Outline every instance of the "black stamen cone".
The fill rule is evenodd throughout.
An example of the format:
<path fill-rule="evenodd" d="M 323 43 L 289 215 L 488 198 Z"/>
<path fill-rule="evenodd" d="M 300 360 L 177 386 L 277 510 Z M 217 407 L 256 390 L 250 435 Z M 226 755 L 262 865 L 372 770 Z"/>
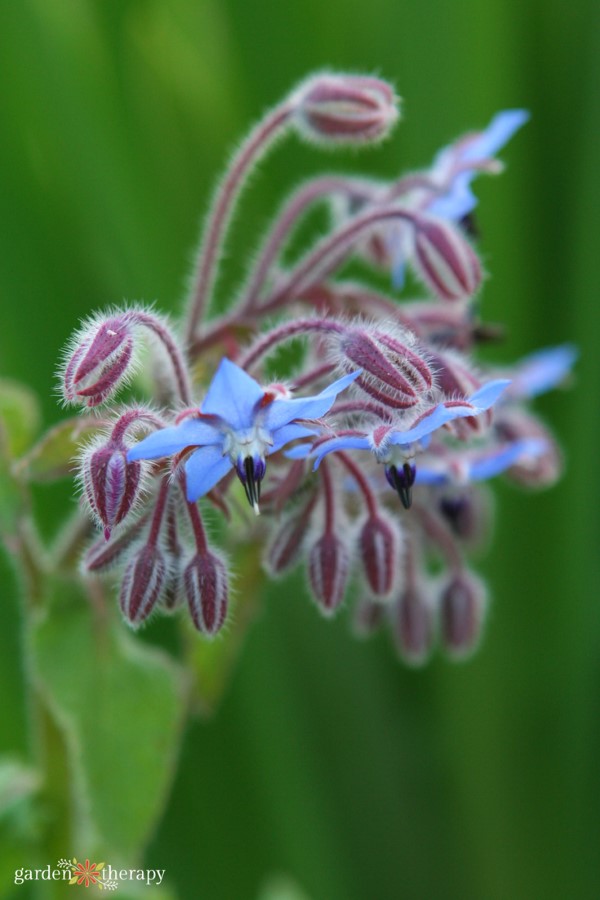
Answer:
<path fill-rule="evenodd" d="M 415 479 L 415 468 L 408 463 L 404 463 L 402 470 L 399 472 L 395 465 L 390 466 L 387 471 L 389 481 L 391 485 L 396 491 L 405 509 L 410 509 L 412 501 L 412 493 L 411 489 Z"/>
<path fill-rule="evenodd" d="M 244 460 L 245 479 L 243 482 L 247 498 L 249 503 L 253 508 L 257 507 L 260 500 L 260 496 L 261 480 L 256 477 L 253 458 L 247 456 Z"/>

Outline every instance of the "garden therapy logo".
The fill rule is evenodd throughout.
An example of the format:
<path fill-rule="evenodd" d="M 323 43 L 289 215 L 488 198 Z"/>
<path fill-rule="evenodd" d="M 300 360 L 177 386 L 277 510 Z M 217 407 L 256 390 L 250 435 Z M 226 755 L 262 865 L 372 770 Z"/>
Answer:
<path fill-rule="evenodd" d="M 59 859 L 55 868 L 50 865 L 40 869 L 28 869 L 22 868 L 15 871 L 14 883 L 19 885 L 32 881 L 67 881 L 71 885 L 77 885 L 86 887 L 95 886 L 100 889 L 111 890 L 116 890 L 121 881 L 132 881 L 143 882 L 148 886 L 161 884 L 165 874 L 165 870 L 142 869 L 114 869 L 111 865 L 104 862 L 92 862 L 87 858 L 84 863 L 74 858 L 70 859 Z"/>

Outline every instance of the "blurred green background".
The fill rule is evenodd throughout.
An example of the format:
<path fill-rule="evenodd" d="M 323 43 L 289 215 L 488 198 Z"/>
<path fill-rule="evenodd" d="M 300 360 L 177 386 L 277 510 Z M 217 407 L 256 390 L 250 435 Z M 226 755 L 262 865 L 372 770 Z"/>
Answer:
<path fill-rule="evenodd" d="M 314 900 L 594 898 L 600 896 L 599 847 L 600 667 L 600 573 L 598 543 L 599 236 L 600 182 L 600 6 L 592 0 L 421 0 L 287 0 L 0 0 L 0 373 L 25 381 L 40 392 L 48 424 L 60 418 L 53 387 L 57 356 L 80 316 L 125 299 L 155 301 L 161 310 L 178 310 L 204 204 L 227 152 L 255 118 L 308 72 L 321 67 L 376 72 L 394 81 L 405 102 L 405 119 L 392 142 L 360 155 L 324 156 L 293 141 L 278 150 L 255 179 L 234 232 L 225 289 L 243 272 L 243 260 L 289 185 L 321 168 L 356 168 L 385 178 L 429 162 L 437 148 L 470 127 L 483 127 L 498 108 L 526 106 L 533 120 L 502 154 L 509 167 L 500 179 L 478 180 L 483 255 L 489 272 L 483 307 L 486 319 L 507 323 L 508 339 L 495 356 L 506 361 L 543 345 L 572 340 L 583 348 L 574 389 L 542 398 L 538 407 L 559 433 L 569 465 L 564 480 L 551 492 L 530 496 L 498 486 L 498 533 L 480 569 L 491 583 L 494 600 L 482 650 L 463 666 L 437 659 L 423 672 L 404 669 L 385 636 L 363 644 L 350 639 L 347 614 L 324 624 L 301 591 L 275 585 L 251 634 L 223 705 L 213 719 L 190 726 L 167 814 L 147 852 L 146 866 L 163 869 L 180 897 L 234 900 L 256 897 L 263 881 L 274 872 L 284 872 Z M 5 560 L 1 569 L 0 671 L 4 696 L 0 751 L 22 752 L 25 742 L 14 584 Z M 41 494 L 48 530 L 71 494 L 68 485 Z"/>

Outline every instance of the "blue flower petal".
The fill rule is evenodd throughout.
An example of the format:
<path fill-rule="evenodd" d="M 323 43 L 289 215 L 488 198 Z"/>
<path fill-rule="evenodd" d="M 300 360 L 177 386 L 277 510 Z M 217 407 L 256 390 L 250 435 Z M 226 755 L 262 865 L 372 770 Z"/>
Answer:
<path fill-rule="evenodd" d="M 529 120 L 530 116 L 528 111 L 521 109 L 501 111 L 494 117 L 486 129 L 476 138 L 467 144 L 462 155 L 462 160 L 466 162 L 480 160 L 493 157 L 508 142 L 515 132 Z"/>
<path fill-rule="evenodd" d="M 201 405 L 202 413 L 218 416 L 235 431 L 250 428 L 253 423 L 255 405 L 264 397 L 264 390 L 257 382 L 242 369 L 226 358 L 223 358 L 210 384 L 204 400 Z"/>
<path fill-rule="evenodd" d="M 421 464 L 417 464 L 416 470 L 415 485 L 423 484 L 434 485 L 438 485 L 446 483 L 449 479 L 447 473 L 434 469 L 429 469 Z"/>
<path fill-rule="evenodd" d="M 578 349 L 572 345 L 567 344 L 555 347 L 543 349 L 525 358 L 518 366 L 509 391 L 510 396 L 516 398 L 532 398 L 553 388 L 560 384 L 569 373 L 578 357 Z"/>
<path fill-rule="evenodd" d="M 298 419 L 317 419 L 324 415 L 332 406 L 338 394 L 350 384 L 361 374 L 361 370 L 357 370 L 335 381 L 317 395 L 310 397 L 298 398 L 290 400 L 274 400 L 265 410 L 263 422 L 264 427 L 276 437 L 276 430 Z"/>
<path fill-rule="evenodd" d="M 313 469 L 317 469 L 325 455 L 335 451 L 353 449 L 360 449 L 367 450 L 371 449 L 369 440 L 366 436 L 354 435 L 347 435 L 331 439 L 318 446 L 314 451 L 315 461 Z"/>
<path fill-rule="evenodd" d="M 189 446 L 202 445 L 214 445 L 221 444 L 223 439 L 219 431 L 213 426 L 205 422 L 194 419 L 186 419 L 179 425 L 156 431 L 149 435 L 129 450 L 127 456 L 128 462 L 146 459 L 153 459 L 168 456 L 180 451 Z"/>
<path fill-rule="evenodd" d="M 464 148 L 459 150 L 456 155 L 456 163 L 477 162 L 492 158 L 508 141 L 517 130 L 529 120 L 529 113 L 524 110 L 506 110 L 497 114 L 486 129 L 465 144 Z M 471 181 L 479 172 L 475 169 L 460 172 L 455 176 L 449 189 L 444 195 L 437 198 L 429 205 L 428 211 L 433 214 L 454 221 L 458 221 L 470 212 L 476 206 L 477 200 L 470 188 Z M 445 148 L 438 156 L 434 165 L 441 164 L 445 156 L 452 148 Z"/>
<path fill-rule="evenodd" d="M 300 444 L 285 451 L 284 455 L 286 458 L 295 460 L 307 458 L 310 454 L 312 449 L 312 444 L 308 443 Z"/>
<path fill-rule="evenodd" d="M 470 478 L 475 481 L 487 479 L 502 473 L 524 456 L 536 457 L 547 450 L 547 442 L 538 439 L 519 440 L 498 449 L 494 452 L 471 462 L 469 469 Z"/>
<path fill-rule="evenodd" d="M 398 431 L 392 433 L 389 438 L 389 443 L 396 445 L 407 445 L 422 439 L 449 422 L 457 418 L 475 416 L 490 408 L 509 384 L 509 380 L 504 379 L 489 382 L 468 398 L 468 404 L 449 407 L 442 403 L 435 407 L 433 411 L 412 428 L 404 432 Z"/>
<path fill-rule="evenodd" d="M 228 455 L 224 456 L 220 447 L 209 446 L 199 448 L 190 456 L 185 465 L 187 488 L 187 497 L 190 502 L 195 501 L 210 491 L 232 468 L 232 462 Z"/>
<path fill-rule="evenodd" d="M 301 425 L 295 424 L 291 424 L 279 428 L 276 433 L 273 444 L 268 451 L 272 454 L 276 452 L 288 443 L 296 439 L 307 437 L 312 437 L 319 432 Z"/>

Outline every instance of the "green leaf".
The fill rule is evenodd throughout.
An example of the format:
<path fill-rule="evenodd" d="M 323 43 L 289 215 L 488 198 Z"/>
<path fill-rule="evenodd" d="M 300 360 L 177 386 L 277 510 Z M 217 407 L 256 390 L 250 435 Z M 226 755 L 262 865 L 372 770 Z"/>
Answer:
<path fill-rule="evenodd" d="M 71 849 L 84 859 L 94 854 L 115 863 L 133 864 L 162 810 L 176 764 L 185 704 L 185 682 L 181 670 L 165 653 L 138 641 L 114 615 L 111 607 L 99 609 L 86 598 L 78 584 L 55 582 L 47 613 L 32 628 L 30 647 L 33 673 L 41 697 L 63 734 L 69 759 L 64 765 L 72 775 L 75 799 Z"/>
<path fill-rule="evenodd" d="M 15 472 L 27 480 L 37 482 L 47 482 L 66 477 L 73 472 L 74 462 L 82 446 L 104 430 L 106 423 L 96 418 L 70 418 L 51 428 L 31 450 L 16 463 Z"/>
<path fill-rule="evenodd" d="M 7 453 L 13 458 L 19 456 L 25 452 L 31 444 L 39 430 L 41 419 L 41 415 L 38 401 L 34 392 L 23 384 L 9 379 L 0 379 L 0 426 L 4 430 Z"/>

